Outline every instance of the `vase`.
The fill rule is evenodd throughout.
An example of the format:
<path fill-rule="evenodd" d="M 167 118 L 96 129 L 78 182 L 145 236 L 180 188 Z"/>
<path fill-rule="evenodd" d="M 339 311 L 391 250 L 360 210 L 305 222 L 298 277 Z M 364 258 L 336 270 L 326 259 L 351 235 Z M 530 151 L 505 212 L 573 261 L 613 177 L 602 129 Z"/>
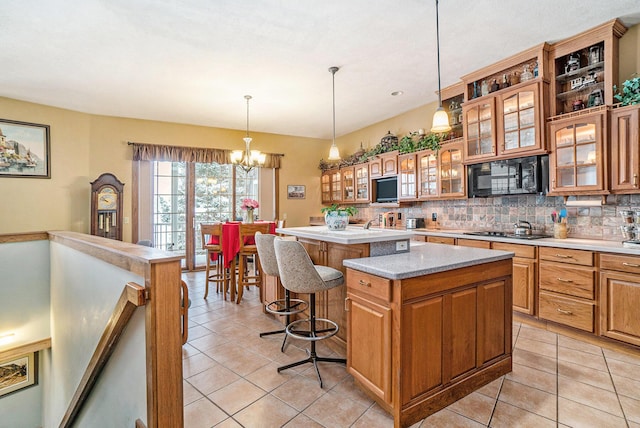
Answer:
<path fill-rule="evenodd" d="M 345 230 L 348 224 L 349 219 L 349 215 L 345 213 L 332 212 L 325 214 L 325 222 L 327 226 L 328 230 L 335 231 L 340 231 Z"/>
<path fill-rule="evenodd" d="M 246 212 L 246 218 L 245 223 L 251 224 L 254 223 L 254 210 L 252 210 L 248 209 Z"/>

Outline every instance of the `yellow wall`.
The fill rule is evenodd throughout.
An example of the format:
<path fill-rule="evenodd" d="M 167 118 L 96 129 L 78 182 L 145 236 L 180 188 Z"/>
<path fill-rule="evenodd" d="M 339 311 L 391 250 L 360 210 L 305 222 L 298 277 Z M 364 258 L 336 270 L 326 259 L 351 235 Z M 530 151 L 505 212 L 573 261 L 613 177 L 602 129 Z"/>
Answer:
<path fill-rule="evenodd" d="M 70 230 L 88 233 L 90 218 L 90 182 L 106 171 L 113 173 L 125 184 L 124 216 L 131 219 L 132 151 L 127 141 L 158 144 L 237 149 L 243 146 L 244 131 L 93 115 L 0 97 L 1 118 L 49 125 L 51 132 L 51 179 L 14 178 L 0 177 L 0 187 L 3 201 L 0 205 L 0 233 L 12 233 L 42 230 Z M 287 213 L 287 226 L 307 225 L 309 216 L 319 215 L 320 205 L 318 161 L 329 148 L 328 140 L 314 139 L 252 132 L 252 148 L 268 152 L 285 154 L 280 172 L 280 213 Z M 287 200 L 286 195 L 286 184 L 306 185 L 307 197 L 303 200 Z M 124 241 L 131 241 L 131 220 L 124 228 Z"/>
<path fill-rule="evenodd" d="M 619 49 L 619 80 L 620 84 L 631 77 L 635 73 L 640 74 L 640 53 L 638 52 L 640 49 L 640 25 L 636 25 L 627 31 L 620 40 Z"/>

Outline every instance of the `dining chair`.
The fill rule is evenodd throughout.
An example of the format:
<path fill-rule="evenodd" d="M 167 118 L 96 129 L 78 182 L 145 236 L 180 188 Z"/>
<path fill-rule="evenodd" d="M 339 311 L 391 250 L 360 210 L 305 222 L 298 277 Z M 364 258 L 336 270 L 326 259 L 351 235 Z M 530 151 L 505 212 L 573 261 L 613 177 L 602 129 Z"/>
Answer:
<path fill-rule="evenodd" d="M 255 235 L 257 231 L 268 235 L 271 223 L 265 222 L 260 223 L 243 223 L 239 224 L 239 248 L 238 257 L 239 261 L 238 268 L 237 297 L 236 303 L 240 303 L 243 297 L 244 287 L 254 286 L 261 287 L 261 275 L 259 267 L 259 258 L 255 241 Z M 249 268 L 249 258 L 253 261 L 251 271 Z"/>
<path fill-rule="evenodd" d="M 200 224 L 202 247 L 206 252 L 206 281 L 204 298 L 207 298 L 209 290 L 209 282 L 215 283 L 217 292 L 223 291 L 226 300 L 226 295 L 228 278 L 226 270 L 224 266 L 222 248 L 223 242 L 222 223 L 216 223 L 214 224 Z M 212 271 L 214 260 L 215 262 L 215 272 Z"/>

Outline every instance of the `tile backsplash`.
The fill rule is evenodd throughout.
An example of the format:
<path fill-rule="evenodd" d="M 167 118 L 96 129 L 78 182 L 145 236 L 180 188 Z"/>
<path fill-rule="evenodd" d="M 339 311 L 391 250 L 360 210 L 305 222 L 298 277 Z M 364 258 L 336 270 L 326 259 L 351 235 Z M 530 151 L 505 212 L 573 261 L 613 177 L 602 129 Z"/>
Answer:
<path fill-rule="evenodd" d="M 520 196 L 511 196 L 418 202 L 402 204 L 400 208 L 386 208 L 366 206 L 359 207 L 358 219 L 378 219 L 378 214 L 390 211 L 401 212 L 405 218 L 424 218 L 427 225 L 432 226 L 432 213 L 437 214 L 437 226 L 444 229 L 487 230 L 513 231 L 515 223 L 519 220 L 528 221 L 537 233 L 553 234 L 553 223 L 551 217 L 553 211 L 559 212 L 563 208 L 567 209 L 568 238 L 599 239 L 613 241 L 623 241 L 620 227 L 623 223 L 619 213 L 623 210 L 640 210 L 640 195 L 610 195 L 606 197 L 606 204 L 599 206 L 565 206 L 564 197 L 549 197 L 541 195 L 524 195 Z M 570 201 L 601 200 L 598 196 L 570 197 Z"/>

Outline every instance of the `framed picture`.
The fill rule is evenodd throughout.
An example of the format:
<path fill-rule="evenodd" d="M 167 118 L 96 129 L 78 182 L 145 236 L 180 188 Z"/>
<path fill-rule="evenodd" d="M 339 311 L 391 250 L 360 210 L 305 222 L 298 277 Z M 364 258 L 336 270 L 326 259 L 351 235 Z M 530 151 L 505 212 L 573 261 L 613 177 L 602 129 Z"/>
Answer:
<path fill-rule="evenodd" d="M 0 362 L 0 399 L 4 396 L 23 389 L 37 384 L 37 368 L 38 360 L 36 351 L 18 357 L 14 357 L 9 360 Z"/>
<path fill-rule="evenodd" d="M 305 186 L 303 185 L 288 185 L 287 188 L 287 198 L 290 199 L 305 199 Z"/>
<path fill-rule="evenodd" d="M 0 119 L 0 177 L 50 178 L 50 147 L 49 126 L 45 125 Z"/>

